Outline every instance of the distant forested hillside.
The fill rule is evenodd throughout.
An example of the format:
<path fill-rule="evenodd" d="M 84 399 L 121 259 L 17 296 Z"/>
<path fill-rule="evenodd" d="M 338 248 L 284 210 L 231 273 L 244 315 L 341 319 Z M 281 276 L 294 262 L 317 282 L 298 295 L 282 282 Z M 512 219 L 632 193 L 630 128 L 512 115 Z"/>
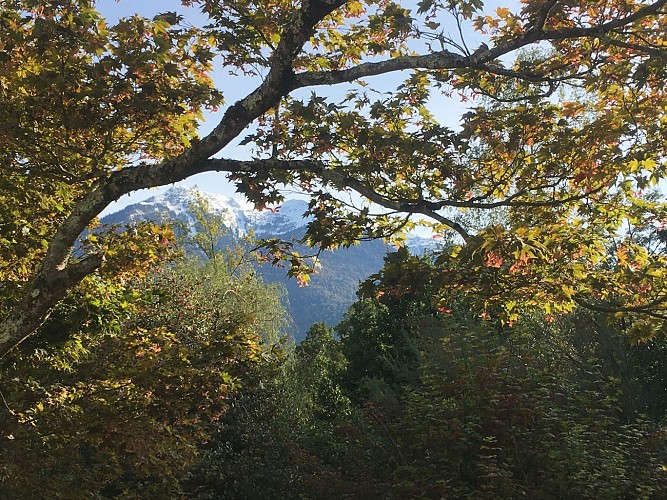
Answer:
<path fill-rule="evenodd" d="M 321 264 L 317 274 L 313 276 L 307 286 L 300 286 L 295 279 L 285 279 L 285 270 L 267 265 L 261 266 L 258 271 L 260 276 L 267 282 L 282 282 L 286 288 L 288 301 L 287 308 L 293 319 L 295 328 L 295 339 L 301 340 L 312 324 L 318 322 L 323 322 L 331 326 L 335 325 L 342 320 L 344 313 L 355 300 L 359 283 L 380 269 L 388 248 L 382 241 L 374 241 L 332 251 L 324 251 L 319 256 Z M 298 238 L 302 235 L 296 231 L 282 236 Z M 297 245 L 297 250 L 305 253 L 312 250 Z"/>
<path fill-rule="evenodd" d="M 257 272 L 268 283 L 282 283 L 286 291 L 285 305 L 293 320 L 291 331 L 297 341 L 302 339 L 312 323 L 323 322 L 332 326 L 340 322 L 345 311 L 355 301 L 358 283 L 380 269 L 388 248 L 382 241 L 376 240 L 334 250 L 323 251 L 319 256 L 321 266 L 306 286 L 300 286 L 296 279 L 287 279 L 286 269 L 265 264 L 257 267 Z M 306 220 L 301 217 L 307 207 L 305 202 L 297 200 L 288 201 L 277 211 L 258 212 L 239 200 L 204 192 L 197 189 L 173 188 L 165 193 L 140 203 L 130 205 L 101 219 L 103 224 L 135 224 L 142 221 L 175 222 L 187 228 L 195 225 L 189 204 L 201 197 L 212 214 L 217 214 L 224 228 L 217 243 L 219 250 L 230 245 L 240 244 L 243 234 L 249 230 L 255 231 L 258 237 L 270 237 L 293 241 L 299 240 L 304 234 Z M 295 250 L 304 255 L 312 254 L 316 250 L 297 244 Z M 186 245 L 185 249 L 196 255 L 197 249 Z"/>

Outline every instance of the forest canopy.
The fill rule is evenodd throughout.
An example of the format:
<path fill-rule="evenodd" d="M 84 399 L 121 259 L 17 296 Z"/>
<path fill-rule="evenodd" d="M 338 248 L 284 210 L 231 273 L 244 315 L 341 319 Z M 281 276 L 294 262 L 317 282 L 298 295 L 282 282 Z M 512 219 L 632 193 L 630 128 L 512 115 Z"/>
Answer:
<path fill-rule="evenodd" d="M 477 314 L 512 324 L 524 308 L 538 307 L 553 315 L 577 306 L 633 317 L 638 339 L 662 330 L 665 311 L 664 205 L 654 191 L 665 175 L 665 2 L 526 0 L 491 9 L 478 0 L 400 2 L 368 0 L 182 1 L 185 10 L 106 21 L 96 9 L 95 2 L 12 0 L 3 3 L 0 12 L 0 132 L 2 176 L 0 194 L 5 209 L 0 216 L 1 350 L 7 352 L 38 328 L 67 293 L 92 273 L 111 274 L 157 257 L 168 234 L 106 235 L 77 241 L 107 205 L 133 190 L 175 182 L 204 171 L 220 171 L 259 209 L 280 201 L 285 186 L 310 196 L 308 243 L 325 249 L 367 238 L 398 238 L 415 224 L 428 224 L 437 234 L 457 236 L 440 256 L 432 274 L 441 308 L 448 309 L 454 292 L 473 292 Z M 457 126 L 439 122 L 436 111 L 457 100 L 466 106 Z M 237 102 L 225 102 L 225 91 L 237 77 L 257 86 Z M 204 109 L 216 111 L 217 124 L 207 136 L 197 136 Z M 250 149 L 252 160 L 233 157 L 235 140 Z M 298 259 L 292 259 L 295 274 L 308 271 Z M 194 9 L 202 22 L 190 22 L 186 15 Z"/>
<path fill-rule="evenodd" d="M 479 0 L 182 0 L 177 10 L 105 19 L 93 0 L 3 0 L 0 9 L 0 497 L 23 498 L 665 498 L 667 491 L 666 413 L 667 207 L 663 202 L 667 121 L 667 0 L 525 0 L 489 7 Z M 135 190 L 177 182 L 202 172 L 217 172 L 258 208 L 276 210 L 287 190 L 307 196 L 309 226 L 301 241 L 244 242 L 227 248 L 223 217 L 196 199 L 184 224 L 137 221 L 123 227 L 102 227 L 96 217 L 115 200 Z M 283 265 L 303 283 L 313 270 L 297 251 L 310 244 L 314 253 L 368 239 L 388 239 L 398 244 L 379 271 L 360 285 L 357 300 L 337 327 L 315 324 L 297 347 L 285 335 L 289 324 L 280 289 L 257 278 L 256 259 Z M 400 242 L 420 224 L 442 242 L 434 252 L 415 256 Z M 203 135 L 203 119 L 216 123 Z"/>

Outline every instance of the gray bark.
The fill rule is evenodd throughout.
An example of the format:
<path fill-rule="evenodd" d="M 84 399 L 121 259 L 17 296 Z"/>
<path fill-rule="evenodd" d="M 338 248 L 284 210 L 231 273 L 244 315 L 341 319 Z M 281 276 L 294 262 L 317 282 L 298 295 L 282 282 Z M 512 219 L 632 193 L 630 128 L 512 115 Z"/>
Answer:
<path fill-rule="evenodd" d="M 163 163 L 131 167 L 111 173 L 107 178 L 100 179 L 92 190 L 80 200 L 73 211 L 60 227 L 50 243 L 47 253 L 21 304 L 0 325 L 0 358 L 39 327 L 69 290 L 102 264 L 103 255 L 91 255 L 78 262 L 69 262 L 71 250 L 77 238 L 95 216 L 115 200 L 135 190 L 177 182 L 195 174 L 210 171 L 244 172 L 277 167 L 270 159 L 265 162 L 236 162 L 232 160 L 208 160 L 215 154 L 219 153 L 249 125 L 279 103 L 280 99 L 296 89 L 312 86 L 325 86 L 352 81 L 365 77 L 409 69 L 442 70 L 467 67 L 485 71 L 501 71 L 506 75 L 533 81 L 538 77 L 533 73 L 501 69 L 491 64 L 502 56 L 528 45 L 548 40 L 560 40 L 604 36 L 621 27 L 625 27 L 646 16 L 656 14 L 667 4 L 667 0 L 656 1 L 623 18 L 590 28 L 574 28 L 552 31 L 542 29 L 547 9 L 533 28 L 520 37 L 490 49 L 477 51 L 471 56 L 452 53 L 446 50 L 425 55 L 399 57 L 381 62 L 365 63 L 346 70 L 293 73 L 293 62 L 313 33 L 317 24 L 330 13 L 345 4 L 346 0 L 306 0 L 290 26 L 283 35 L 270 60 L 270 70 L 262 83 L 246 97 L 228 108 L 213 131 L 179 156 Z M 320 167 L 320 174 L 343 187 L 352 188 L 376 202 L 393 209 L 429 215 L 448 225 L 467 238 L 466 229 L 434 212 L 448 204 L 424 204 L 397 203 L 383 198 L 355 180 L 347 178 L 332 179 L 336 174 Z M 554 2 L 546 2 L 545 9 L 553 7 Z M 308 167 L 317 172 L 316 165 L 311 162 Z"/>

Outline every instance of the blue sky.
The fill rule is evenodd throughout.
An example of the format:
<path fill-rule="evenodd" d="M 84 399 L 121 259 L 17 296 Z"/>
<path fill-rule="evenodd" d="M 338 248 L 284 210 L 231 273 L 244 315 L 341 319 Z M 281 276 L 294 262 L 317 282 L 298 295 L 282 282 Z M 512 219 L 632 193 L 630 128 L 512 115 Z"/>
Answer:
<path fill-rule="evenodd" d="M 156 13 L 168 11 L 177 11 L 185 16 L 190 24 L 199 25 L 205 23 L 207 19 L 195 8 L 182 7 L 180 0 L 149 0 L 145 1 L 127 0 L 97 0 L 97 9 L 112 23 L 119 19 L 136 13 L 148 17 L 153 17 Z M 231 77 L 221 69 L 213 75 L 217 86 L 224 91 L 226 104 L 230 105 L 244 96 L 257 85 L 257 81 L 249 78 Z M 227 182 L 223 174 L 206 173 L 194 176 L 178 184 L 184 186 L 196 186 L 205 191 L 233 196 L 235 192 L 234 186 Z M 461 114 L 465 112 L 465 105 L 454 100 L 435 97 L 431 111 L 445 124 L 456 128 Z M 103 214 L 114 212 L 129 204 L 137 202 L 165 191 L 169 186 L 138 191 L 123 197 L 105 210 Z M 249 150 L 232 145 L 221 152 L 219 156 L 241 159 L 249 158 Z M 224 111 L 224 107 L 215 114 L 209 113 L 200 128 L 200 135 L 206 135 L 215 125 Z M 371 84 L 376 83 L 386 84 L 402 80 L 402 75 L 396 74 L 377 77 L 368 80 Z M 497 6 L 509 2 L 489 1 L 485 10 L 492 11 Z M 477 36 L 472 35 L 468 41 L 470 47 L 475 47 L 480 41 Z M 336 89 L 321 89 L 321 93 L 327 95 L 338 93 Z M 303 94 L 308 95 L 311 90 L 305 90 Z"/>
<path fill-rule="evenodd" d="M 97 9 L 112 23 L 120 18 L 136 14 L 151 17 L 160 12 L 171 11 L 177 11 L 186 16 L 190 23 L 197 25 L 205 22 L 206 18 L 199 13 L 198 9 L 183 7 L 179 0 L 148 0 L 144 1 L 128 0 L 98 0 Z M 235 190 L 233 185 L 226 181 L 223 175 L 207 173 L 194 176 L 180 183 L 183 186 L 199 186 L 202 190 L 221 194 L 230 195 L 234 194 Z M 172 185 L 143 190 L 138 191 L 125 196 L 105 209 L 102 215 L 114 212 L 129 204 L 134 203 L 163 192 Z M 248 89 L 247 84 L 233 82 L 236 84 L 221 86 L 225 91 L 226 99 L 228 103 L 243 97 L 242 92 Z M 208 114 L 206 122 L 200 126 L 200 135 L 206 135 L 214 126 L 216 122 L 216 117 L 222 114 L 222 110 L 217 114 Z M 223 75 L 216 75 L 216 83 L 221 82 Z"/>

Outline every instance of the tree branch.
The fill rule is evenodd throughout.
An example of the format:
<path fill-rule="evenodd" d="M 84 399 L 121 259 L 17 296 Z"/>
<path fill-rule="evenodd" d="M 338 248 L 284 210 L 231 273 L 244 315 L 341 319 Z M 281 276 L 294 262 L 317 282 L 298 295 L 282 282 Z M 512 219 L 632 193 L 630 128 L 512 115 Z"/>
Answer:
<path fill-rule="evenodd" d="M 53 307 L 68 294 L 68 290 L 99 268 L 103 261 L 103 256 L 99 254 L 90 254 L 83 259 L 58 269 L 47 269 L 43 268 L 38 276 L 31 284 L 26 295 L 15 313 L 4 319 L 0 331 L 0 360 L 22 342 L 47 319 Z"/>
<path fill-rule="evenodd" d="M 284 31 L 269 60 L 269 70 L 263 82 L 252 92 L 227 109 L 218 124 L 209 135 L 194 143 L 181 155 L 158 164 L 125 168 L 100 178 L 58 229 L 50 244 L 39 271 L 22 304 L 0 326 L 0 349 L 7 353 L 6 345 L 16 345 L 42 323 L 56 303 L 64 297 L 68 289 L 100 265 L 102 256 L 91 256 L 75 264 L 68 264 L 72 246 L 90 221 L 112 202 L 135 190 L 172 183 L 201 172 L 219 170 L 242 172 L 247 168 L 268 169 L 278 166 L 269 162 L 254 163 L 207 159 L 222 150 L 251 123 L 279 103 L 280 99 L 294 90 L 308 86 L 327 85 L 352 81 L 364 77 L 408 69 L 444 70 L 468 67 L 477 68 L 525 46 L 543 41 L 558 41 L 588 37 L 601 37 L 643 18 L 654 15 L 667 4 L 667 0 L 655 1 L 622 18 L 588 28 L 579 27 L 556 30 L 533 29 L 514 39 L 469 57 L 444 50 L 426 55 L 400 57 L 376 63 L 364 63 L 346 70 L 293 73 L 293 62 L 315 31 L 317 24 L 332 12 L 345 4 L 347 0 L 303 0 L 301 8 L 295 13 L 294 20 Z M 308 167 L 327 181 L 354 189 L 385 206 L 411 213 L 427 213 L 458 231 L 464 238 L 468 235 L 463 228 L 434 212 L 446 206 L 472 206 L 465 202 L 432 203 L 423 200 L 400 202 L 387 199 L 352 178 L 344 177 L 320 164 L 316 170 L 314 161 Z M 540 206 L 552 204 L 544 202 L 515 202 L 515 206 Z M 477 208 L 493 208 L 507 203 L 500 202 L 489 204 L 473 204 Z"/>
<path fill-rule="evenodd" d="M 78 203 L 71 214 L 59 227 L 49 246 L 45 257 L 30 290 L 18 308 L 0 324 L 0 356 L 9 351 L 7 345 L 15 346 L 42 324 L 52 309 L 65 295 L 68 288 L 87 275 L 77 272 L 85 270 L 86 266 L 82 265 L 63 274 L 76 239 L 91 221 L 108 205 L 122 196 L 138 189 L 176 182 L 206 169 L 197 169 L 197 164 L 223 149 L 253 121 L 277 104 L 282 97 L 288 93 L 291 86 L 293 60 L 300 52 L 303 46 L 311 37 L 317 24 L 330 13 L 345 4 L 345 0 L 304 0 L 302 7 L 297 13 L 294 21 L 283 33 L 269 61 L 270 70 L 264 81 L 251 93 L 226 110 L 220 122 L 208 136 L 196 142 L 187 150 L 176 158 L 141 168 L 126 168 L 99 179 L 90 191 Z M 54 291 L 50 292 L 45 286 L 54 286 Z"/>
<path fill-rule="evenodd" d="M 602 37 L 616 29 L 648 16 L 658 14 L 660 9 L 667 4 L 667 0 L 660 0 L 643 7 L 633 14 L 588 28 L 568 28 L 553 30 L 532 29 L 511 41 L 492 48 L 475 58 L 445 50 L 426 55 L 404 56 L 373 63 L 364 63 L 345 70 L 304 72 L 294 76 L 292 90 L 309 86 L 330 85 L 349 82 L 362 78 L 397 71 L 412 69 L 438 70 L 471 67 L 484 68 L 483 65 L 526 46 L 543 41 L 556 41 L 592 37 Z M 529 81 L 535 81 L 533 77 L 520 72 L 513 75 L 519 78 L 528 77 Z"/>
<path fill-rule="evenodd" d="M 580 298 L 574 298 L 573 300 L 579 305 L 584 308 L 598 312 L 607 313 L 626 312 L 630 313 L 643 314 L 658 319 L 667 320 L 667 313 L 663 314 L 652 309 L 667 303 L 667 296 L 663 296 L 658 298 L 643 305 L 637 306 L 620 306 L 616 307 L 612 306 L 605 306 L 592 303 Z"/>
<path fill-rule="evenodd" d="M 549 0 L 543 5 L 539 12 L 534 24 L 530 28 L 530 30 L 538 31 L 542 31 L 546 22 L 547 17 L 553 8 L 558 2 L 560 0 Z"/>

